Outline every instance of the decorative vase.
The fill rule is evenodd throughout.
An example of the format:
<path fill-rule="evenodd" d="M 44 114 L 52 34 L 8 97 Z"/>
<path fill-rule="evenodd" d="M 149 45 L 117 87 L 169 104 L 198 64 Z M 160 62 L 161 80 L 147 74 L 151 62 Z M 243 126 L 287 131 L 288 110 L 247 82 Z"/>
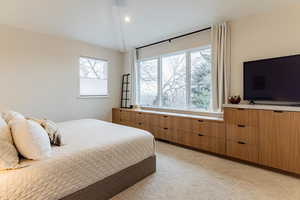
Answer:
<path fill-rule="evenodd" d="M 241 98 L 240 95 L 236 95 L 238 96 L 230 96 L 228 99 L 228 101 L 232 104 L 239 104 L 241 102 Z"/>

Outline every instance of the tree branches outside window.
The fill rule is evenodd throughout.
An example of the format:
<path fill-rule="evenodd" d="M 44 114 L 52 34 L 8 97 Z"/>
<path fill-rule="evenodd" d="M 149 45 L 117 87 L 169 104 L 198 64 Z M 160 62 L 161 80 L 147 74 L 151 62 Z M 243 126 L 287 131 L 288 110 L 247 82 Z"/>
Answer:
<path fill-rule="evenodd" d="M 100 79 L 104 80 L 107 79 L 106 74 L 107 66 L 107 62 L 100 60 L 89 58 L 80 57 L 80 78 L 93 79 Z"/>
<path fill-rule="evenodd" d="M 139 94 L 140 104 L 147 106 L 155 106 L 175 108 L 209 110 L 211 102 L 211 48 L 204 48 L 197 51 L 193 51 L 185 53 L 168 56 L 163 56 L 151 60 L 141 61 L 139 64 Z M 187 56 L 190 56 L 188 66 L 186 66 Z M 160 87 L 161 95 L 159 98 L 158 89 Z M 158 66 L 158 62 L 159 58 L 162 64 Z M 158 71 L 158 67 L 161 69 L 161 76 Z M 186 94 L 190 94 L 190 98 L 187 98 Z M 190 70 L 190 74 L 188 74 L 188 67 Z M 161 78 L 161 82 L 158 81 L 160 76 Z M 186 77 L 190 78 L 188 81 Z"/>

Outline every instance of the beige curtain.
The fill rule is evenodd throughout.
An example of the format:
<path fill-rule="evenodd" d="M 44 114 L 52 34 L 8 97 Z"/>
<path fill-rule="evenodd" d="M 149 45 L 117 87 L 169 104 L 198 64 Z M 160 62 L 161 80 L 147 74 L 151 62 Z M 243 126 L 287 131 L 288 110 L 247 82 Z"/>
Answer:
<path fill-rule="evenodd" d="M 131 81 L 131 105 L 136 105 L 137 103 L 137 50 L 135 49 L 133 49 L 129 51 L 129 63 L 130 67 Z"/>
<path fill-rule="evenodd" d="M 226 21 L 225 23 L 214 25 L 212 27 L 212 66 L 213 80 L 212 84 L 213 94 L 213 111 L 221 111 L 223 104 L 228 102 L 228 98 L 230 94 L 230 64 L 231 66 L 230 59 L 230 29 L 229 25 Z"/>

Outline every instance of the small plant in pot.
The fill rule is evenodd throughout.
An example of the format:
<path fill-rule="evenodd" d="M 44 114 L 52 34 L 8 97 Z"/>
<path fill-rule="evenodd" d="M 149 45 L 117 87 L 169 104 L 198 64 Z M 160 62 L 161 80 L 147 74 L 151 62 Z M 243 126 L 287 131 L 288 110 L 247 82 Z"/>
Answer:
<path fill-rule="evenodd" d="M 239 104 L 241 102 L 241 98 L 240 95 L 235 95 L 237 96 L 230 96 L 228 99 L 228 101 L 232 104 Z"/>

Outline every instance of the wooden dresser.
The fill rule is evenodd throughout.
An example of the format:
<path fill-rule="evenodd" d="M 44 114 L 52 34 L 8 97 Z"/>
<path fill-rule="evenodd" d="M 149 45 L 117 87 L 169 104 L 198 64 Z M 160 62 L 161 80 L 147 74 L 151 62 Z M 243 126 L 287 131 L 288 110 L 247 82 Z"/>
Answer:
<path fill-rule="evenodd" d="M 117 108 L 113 109 L 113 122 L 146 130 L 152 133 L 156 138 L 198 149 L 250 162 L 269 167 L 275 168 L 289 172 L 300 174 L 300 108 L 297 112 L 294 107 L 272 106 L 229 105 L 224 105 L 224 120 L 219 118 L 203 117 L 192 115 L 185 115 L 170 113 L 164 113 L 152 111 L 120 109 Z"/>
<path fill-rule="evenodd" d="M 226 154 L 229 156 L 252 162 L 261 165 L 283 170 L 289 172 L 300 174 L 300 108 L 280 106 L 248 105 L 225 105 L 224 112 L 224 117 L 226 125 Z"/>
<path fill-rule="evenodd" d="M 203 117 L 192 115 L 188 115 L 150 111 L 146 111 L 113 108 L 113 122 L 120 124 L 134 127 L 146 130 L 152 133 L 156 138 L 191 147 L 207 151 L 224 155 L 226 150 L 225 141 L 225 125 L 223 119 L 217 118 L 207 117 Z"/>

